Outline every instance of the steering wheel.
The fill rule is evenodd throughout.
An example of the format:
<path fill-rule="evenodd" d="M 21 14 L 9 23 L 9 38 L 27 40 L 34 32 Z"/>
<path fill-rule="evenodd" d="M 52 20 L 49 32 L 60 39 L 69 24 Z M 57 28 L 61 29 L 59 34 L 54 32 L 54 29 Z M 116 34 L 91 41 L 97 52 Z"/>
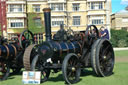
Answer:
<path fill-rule="evenodd" d="M 24 30 L 21 34 L 20 36 L 19 43 L 20 47 L 23 49 L 27 47 L 31 44 L 34 44 L 35 40 L 34 42 L 34 36 L 32 32 L 28 30 Z"/>
<path fill-rule="evenodd" d="M 85 33 L 86 39 L 85 37 L 84 41 L 87 45 L 91 45 L 93 42 L 95 40 L 99 38 L 99 32 L 96 26 L 94 25 L 89 25 L 86 30 Z"/>

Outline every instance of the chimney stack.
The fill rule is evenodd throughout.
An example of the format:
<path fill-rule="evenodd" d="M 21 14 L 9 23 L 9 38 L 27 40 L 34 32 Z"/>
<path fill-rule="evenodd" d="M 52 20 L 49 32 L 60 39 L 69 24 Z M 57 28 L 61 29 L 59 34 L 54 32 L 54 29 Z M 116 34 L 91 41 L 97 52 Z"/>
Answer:
<path fill-rule="evenodd" d="M 46 35 L 45 33 L 46 39 L 46 41 L 51 41 L 51 35 L 52 37 L 51 32 L 51 9 L 49 8 L 44 8 L 43 10 L 44 14 L 44 18 L 45 26 L 45 31 Z"/>

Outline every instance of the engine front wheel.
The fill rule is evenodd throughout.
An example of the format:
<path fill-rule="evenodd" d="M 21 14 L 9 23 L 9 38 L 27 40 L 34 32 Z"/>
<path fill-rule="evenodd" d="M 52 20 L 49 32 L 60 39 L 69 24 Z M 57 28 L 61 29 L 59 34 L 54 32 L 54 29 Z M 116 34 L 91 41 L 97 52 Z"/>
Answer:
<path fill-rule="evenodd" d="M 81 71 L 80 64 L 79 60 L 76 54 L 72 53 L 71 53 L 67 55 L 64 60 L 62 66 L 62 71 L 64 79 L 67 84 L 73 84 L 78 82 L 79 80 L 80 75 Z"/>
<path fill-rule="evenodd" d="M 31 68 L 32 71 L 41 71 L 42 76 L 41 77 L 41 82 L 45 82 L 49 77 L 50 73 L 50 69 L 46 69 L 43 67 L 42 66 L 41 62 L 39 60 L 39 55 L 36 55 L 33 59 L 32 61 Z"/>

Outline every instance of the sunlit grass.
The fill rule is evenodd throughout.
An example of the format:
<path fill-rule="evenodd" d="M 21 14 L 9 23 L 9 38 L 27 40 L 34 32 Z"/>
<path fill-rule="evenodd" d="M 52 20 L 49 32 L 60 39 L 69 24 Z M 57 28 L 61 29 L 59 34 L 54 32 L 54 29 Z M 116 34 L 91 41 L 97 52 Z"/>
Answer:
<path fill-rule="evenodd" d="M 85 73 L 81 75 L 83 76 L 80 77 L 80 82 L 79 82 L 76 84 L 74 85 L 127 85 L 128 83 L 128 63 L 116 63 L 115 66 L 114 70 L 114 74 L 108 77 L 103 77 L 105 78 L 100 77 L 96 77 L 94 72 L 90 69 L 89 70 L 85 70 Z M 43 83 L 40 84 L 42 85 L 63 85 L 65 84 L 63 79 L 62 74 L 61 72 L 57 73 L 51 73 L 49 80 Z M 13 75 L 15 76 L 10 76 L 7 80 L 0 82 L 0 85 L 23 85 L 22 80 L 22 76 L 20 75 Z"/>

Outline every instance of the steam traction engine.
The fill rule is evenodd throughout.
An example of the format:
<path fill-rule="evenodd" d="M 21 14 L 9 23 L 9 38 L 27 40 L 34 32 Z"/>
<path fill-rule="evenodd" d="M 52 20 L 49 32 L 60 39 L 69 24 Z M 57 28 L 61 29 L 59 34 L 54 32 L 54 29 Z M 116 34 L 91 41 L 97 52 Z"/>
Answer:
<path fill-rule="evenodd" d="M 100 38 L 98 30 L 95 25 L 89 25 L 85 31 L 77 33 L 74 33 L 71 29 L 65 30 L 64 29 L 63 25 L 61 25 L 60 30 L 53 36 L 53 40 L 51 37 L 51 21 L 50 17 L 51 13 L 49 8 L 46 8 L 42 11 L 44 11 L 45 25 L 46 41 L 41 44 L 37 46 L 34 45 L 33 48 L 31 48 L 31 46 L 27 47 L 29 48 L 34 49 L 35 54 L 36 54 L 31 63 L 30 62 L 29 58 L 31 57 L 26 55 L 28 54 L 28 52 L 31 54 L 33 54 L 33 52 L 28 51 L 26 47 L 26 49 L 24 55 L 24 65 L 26 70 L 30 70 L 37 71 L 35 70 L 41 71 L 42 75 L 42 81 L 46 81 L 48 78 L 50 74 L 50 72 L 52 69 L 55 73 L 61 70 L 62 70 L 63 76 L 66 83 L 71 84 L 78 82 L 80 77 L 81 69 L 82 68 L 92 67 L 94 71 L 98 76 L 102 76 L 102 77 L 111 75 L 114 67 L 114 53 L 113 48 L 110 42 L 106 39 L 102 39 Z"/>
<path fill-rule="evenodd" d="M 23 56 L 25 48 L 29 45 L 34 43 L 34 40 L 33 35 L 30 31 L 26 30 L 23 32 L 22 32 L 18 39 L 14 41 L 9 42 L 5 39 L 2 37 L 0 39 L 0 80 L 4 80 L 7 79 L 7 78 L 11 72 L 10 73 L 10 69 L 12 69 L 12 73 L 15 74 L 19 72 L 23 66 Z"/>

